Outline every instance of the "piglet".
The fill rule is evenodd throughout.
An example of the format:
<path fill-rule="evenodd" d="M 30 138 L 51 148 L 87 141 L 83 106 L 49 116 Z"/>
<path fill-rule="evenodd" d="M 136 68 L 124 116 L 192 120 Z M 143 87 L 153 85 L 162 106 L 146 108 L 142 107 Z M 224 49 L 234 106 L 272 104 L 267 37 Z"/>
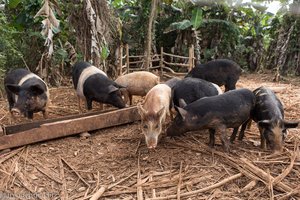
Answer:
<path fill-rule="evenodd" d="M 74 87 L 76 91 L 79 105 L 79 109 L 81 110 L 80 104 L 80 100 L 86 100 L 87 109 L 90 110 L 92 109 L 92 101 L 97 101 L 95 102 L 110 104 L 118 108 L 124 108 L 125 106 L 120 90 L 121 86 L 112 80 L 108 78 L 106 74 L 101 70 L 87 62 L 78 62 L 74 64 L 73 69 L 72 76 Z"/>
<path fill-rule="evenodd" d="M 41 111 L 43 114 L 44 118 L 47 118 L 47 109 L 49 102 L 49 90 L 46 84 L 40 77 L 33 73 L 25 69 L 15 69 L 8 73 L 5 78 L 4 81 L 5 88 L 9 105 L 9 110 L 13 119 L 15 115 L 22 114 L 29 119 L 33 119 L 33 113 Z"/>
<path fill-rule="evenodd" d="M 125 98 L 125 103 L 127 103 L 129 98 L 130 104 L 131 106 L 132 104 L 132 97 L 133 95 L 142 96 L 142 97 L 146 95 L 150 89 L 159 83 L 159 77 L 154 74 L 150 72 L 144 71 L 140 71 L 138 72 L 134 72 L 120 76 L 115 80 L 116 83 L 125 87 L 120 90 Z"/>
<path fill-rule="evenodd" d="M 186 76 L 187 77 L 191 77 L 203 79 L 216 84 L 220 86 L 225 85 L 225 92 L 236 88 L 236 83 L 239 79 L 239 77 L 242 71 L 239 65 L 233 61 L 226 59 L 216 59 L 203 64 L 196 65 Z"/>
<path fill-rule="evenodd" d="M 164 124 L 167 114 L 169 115 L 170 104 L 171 98 L 171 88 L 165 84 L 158 84 L 151 89 L 147 94 L 144 101 L 143 105 L 139 104 L 138 107 L 138 111 L 141 117 L 141 121 L 142 131 L 145 136 L 146 143 L 148 148 L 155 148 L 157 145 L 159 137 L 162 131 L 162 128 Z"/>
<path fill-rule="evenodd" d="M 237 128 L 244 123 L 250 118 L 250 113 L 254 106 L 255 100 L 255 96 L 250 90 L 246 89 L 236 89 L 238 90 L 233 90 L 220 95 L 202 98 L 190 104 L 186 105 L 180 105 L 183 107 L 176 107 L 178 113 L 174 120 L 171 124 L 167 129 L 167 136 L 178 136 L 184 133 L 189 131 L 193 131 L 203 129 L 209 129 L 210 135 L 210 139 L 209 144 L 212 148 L 214 145 L 214 135 L 216 131 L 220 132 L 220 137 L 224 147 L 225 151 L 229 151 L 229 144 L 226 133 L 226 128 Z"/>

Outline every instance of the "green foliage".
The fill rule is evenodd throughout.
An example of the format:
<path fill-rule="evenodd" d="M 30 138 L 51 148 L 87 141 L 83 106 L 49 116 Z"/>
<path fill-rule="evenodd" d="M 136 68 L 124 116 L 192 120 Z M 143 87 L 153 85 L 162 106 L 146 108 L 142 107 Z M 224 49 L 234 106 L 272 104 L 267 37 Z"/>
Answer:
<path fill-rule="evenodd" d="M 199 7 L 195 7 L 192 12 L 192 16 L 191 21 L 190 21 L 194 29 L 198 29 L 200 26 L 202 22 L 202 15 L 203 13 L 201 8 Z"/>

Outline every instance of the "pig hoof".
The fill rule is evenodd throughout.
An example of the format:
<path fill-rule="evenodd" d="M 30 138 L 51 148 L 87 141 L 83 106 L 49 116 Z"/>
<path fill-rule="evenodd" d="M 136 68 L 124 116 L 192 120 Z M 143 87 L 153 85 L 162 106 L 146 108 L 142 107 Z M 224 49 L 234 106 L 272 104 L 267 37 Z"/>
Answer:
<path fill-rule="evenodd" d="M 82 139 L 86 139 L 90 137 L 92 135 L 87 132 L 84 132 L 80 134 L 80 138 Z"/>

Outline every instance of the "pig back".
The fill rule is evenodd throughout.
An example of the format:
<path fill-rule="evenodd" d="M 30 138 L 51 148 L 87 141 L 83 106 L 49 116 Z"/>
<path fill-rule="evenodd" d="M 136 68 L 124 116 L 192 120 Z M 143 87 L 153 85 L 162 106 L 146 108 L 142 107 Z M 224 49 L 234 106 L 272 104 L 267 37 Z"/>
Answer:
<path fill-rule="evenodd" d="M 219 90 L 217 89 L 215 85 L 210 82 L 206 81 L 202 79 L 188 77 L 184 79 L 177 82 L 173 89 L 173 99 L 174 105 L 179 106 L 179 99 L 183 99 L 187 104 L 189 104 L 195 101 L 204 97 L 212 96 L 217 95 L 219 94 Z"/>
<path fill-rule="evenodd" d="M 157 112 L 163 107 L 165 107 L 166 111 L 168 108 L 169 110 L 171 98 L 171 88 L 168 86 L 164 84 L 159 84 L 150 89 L 150 90 L 147 94 L 144 101 L 143 106 L 145 110 L 153 112 Z"/>
<path fill-rule="evenodd" d="M 207 123 L 204 121 L 211 121 L 215 120 L 227 126 L 232 128 L 237 127 L 247 120 L 250 116 L 251 111 L 255 104 L 255 96 L 250 90 L 246 89 L 236 89 L 238 90 L 233 90 L 217 96 L 207 97 L 203 98 L 192 103 L 186 106 L 185 109 L 190 113 L 197 116 L 202 116 L 197 119 L 205 120 L 199 123 Z"/>
<path fill-rule="evenodd" d="M 234 81 L 238 80 L 240 75 L 242 71 L 239 65 L 233 61 L 226 59 L 217 59 L 208 62 L 204 64 L 199 64 L 194 67 L 187 75 L 186 77 L 190 77 L 199 78 L 212 82 L 220 86 L 225 84 L 229 81 L 234 80 Z"/>
<path fill-rule="evenodd" d="M 116 83 L 125 87 L 126 87 L 126 89 L 131 95 L 135 95 L 144 96 L 147 94 L 150 89 L 159 83 L 159 77 L 154 74 L 150 72 L 142 71 L 138 72 L 135 72 L 120 76 L 115 81 Z"/>
<path fill-rule="evenodd" d="M 281 102 L 272 90 L 266 87 L 262 86 L 254 90 L 253 93 L 255 94 L 256 102 L 255 106 L 252 112 L 252 116 L 253 120 L 257 122 L 263 120 L 271 120 L 272 118 L 283 119 L 284 117 L 284 111 L 283 106 Z"/>

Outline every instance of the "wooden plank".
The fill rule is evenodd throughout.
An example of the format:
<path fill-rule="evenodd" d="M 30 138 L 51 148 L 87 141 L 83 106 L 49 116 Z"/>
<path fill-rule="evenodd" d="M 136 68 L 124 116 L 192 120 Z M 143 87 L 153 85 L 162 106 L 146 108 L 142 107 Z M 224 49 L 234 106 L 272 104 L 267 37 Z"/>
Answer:
<path fill-rule="evenodd" d="M 100 114 L 72 119 L 42 124 L 37 128 L 35 128 L 17 133 L 0 137 L 0 150 L 21 146 L 34 143 L 67 136 L 77 134 L 83 132 L 120 125 L 130 123 L 141 119 L 136 106 L 128 108 L 120 109 Z"/>
<path fill-rule="evenodd" d="M 53 119 L 45 119 L 37 121 L 18 124 L 16 125 L 3 126 L 3 131 L 5 135 L 13 134 L 19 132 L 20 132 L 31 129 L 40 127 L 43 124 L 55 122 L 60 121 L 73 119 L 90 116 L 95 115 L 97 115 L 115 110 L 116 110 L 116 108 L 112 108 L 114 109 L 111 109 L 93 112 L 84 113 L 75 115 L 71 115 Z M 1 129 L 0 131 L 1 133 Z"/>

